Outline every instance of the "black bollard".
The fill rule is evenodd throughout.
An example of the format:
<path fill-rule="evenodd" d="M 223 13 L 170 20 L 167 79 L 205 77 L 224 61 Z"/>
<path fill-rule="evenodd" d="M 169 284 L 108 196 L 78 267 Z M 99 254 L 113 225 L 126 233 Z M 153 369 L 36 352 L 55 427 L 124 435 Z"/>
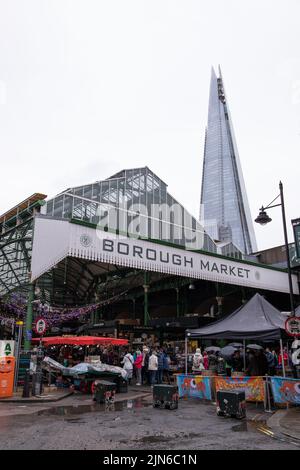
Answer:
<path fill-rule="evenodd" d="M 28 369 L 26 369 L 24 379 L 23 391 L 22 396 L 23 398 L 27 398 L 30 397 L 30 370 Z"/>

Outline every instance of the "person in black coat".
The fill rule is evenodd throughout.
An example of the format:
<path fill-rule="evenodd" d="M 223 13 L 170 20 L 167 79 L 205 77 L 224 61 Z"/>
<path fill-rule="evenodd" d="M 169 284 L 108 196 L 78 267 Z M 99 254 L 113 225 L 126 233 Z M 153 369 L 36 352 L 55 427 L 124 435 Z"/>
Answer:
<path fill-rule="evenodd" d="M 258 356 L 252 351 L 250 351 L 248 355 L 248 362 L 247 371 L 247 375 L 252 376 L 259 376 L 260 374 L 260 370 Z"/>
<path fill-rule="evenodd" d="M 231 359 L 232 364 L 232 368 L 234 372 L 242 372 L 243 370 L 243 360 L 240 354 L 240 352 L 238 349 L 234 354 L 232 360 Z"/>
<path fill-rule="evenodd" d="M 268 362 L 265 354 L 263 350 L 261 349 L 258 353 L 258 358 L 259 372 L 259 376 L 265 376 L 268 372 Z"/>

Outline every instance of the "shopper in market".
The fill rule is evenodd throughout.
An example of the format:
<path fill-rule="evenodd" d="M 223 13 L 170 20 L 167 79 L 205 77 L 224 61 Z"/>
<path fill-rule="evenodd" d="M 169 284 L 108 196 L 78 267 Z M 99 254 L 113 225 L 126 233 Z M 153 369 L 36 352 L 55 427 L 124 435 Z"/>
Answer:
<path fill-rule="evenodd" d="M 157 384 L 161 384 L 163 379 L 164 360 L 164 355 L 163 350 L 161 347 L 157 352 L 158 365 L 157 376 Z"/>
<path fill-rule="evenodd" d="M 193 357 L 193 363 L 192 367 L 193 373 L 201 373 L 203 369 L 204 371 L 203 357 L 201 353 L 201 349 L 199 348 L 197 348 L 195 353 Z"/>
<path fill-rule="evenodd" d="M 218 359 L 217 355 L 212 352 L 210 352 L 208 356 L 208 364 L 209 362 L 208 368 L 212 373 L 214 376 L 217 372 L 218 363 Z"/>
<path fill-rule="evenodd" d="M 156 382 L 158 367 L 158 361 L 157 354 L 155 350 L 152 350 L 152 352 L 149 358 L 149 363 L 148 368 L 150 375 L 150 383 L 152 387 Z"/>
<path fill-rule="evenodd" d="M 217 354 L 216 354 L 218 359 L 217 368 L 217 374 L 220 376 L 226 376 L 226 369 L 227 364 L 222 356 L 220 356 Z"/>
<path fill-rule="evenodd" d="M 126 372 L 127 376 L 128 384 L 131 385 L 131 381 L 133 374 L 133 368 L 134 360 L 132 354 L 127 350 L 126 355 L 125 353 L 123 360 L 120 362 L 123 364 L 123 368 Z"/>
<path fill-rule="evenodd" d="M 149 365 L 149 356 L 150 358 L 149 351 L 149 347 L 148 349 L 145 345 L 143 348 L 142 357 L 143 355 L 142 362 L 142 384 L 149 384 L 150 386 L 150 381 L 148 365 Z"/>
<path fill-rule="evenodd" d="M 136 374 L 137 380 L 136 385 L 139 386 L 142 384 L 142 366 L 143 356 L 140 350 L 137 350 L 136 353 L 136 358 L 134 362 L 134 366 Z"/>
<path fill-rule="evenodd" d="M 268 368 L 268 375 L 273 376 L 275 375 L 276 365 L 275 357 L 274 356 L 270 349 L 270 348 L 267 347 L 265 351 L 265 355 L 267 360 Z"/>
<path fill-rule="evenodd" d="M 163 350 L 163 377 L 169 385 L 170 383 L 170 376 L 169 372 L 170 364 L 171 361 L 169 356 L 165 350 Z"/>
<path fill-rule="evenodd" d="M 280 351 L 280 353 L 278 357 L 278 365 L 282 370 L 282 365 L 284 361 L 284 365 L 286 369 L 288 366 L 288 354 L 287 349 L 288 348 L 284 347 L 283 352 L 283 357 Z"/>
<path fill-rule="evenodd" d="M 243 370 L 243 360 L 240 353 L 240 350 L 236 350 L 234 353 L 234 354 L 231 361 L 232 365 L 232 368 L 233 372 L 242 372 Z"/>
<path fill-rule="evenodd" d="M 209 366 L 208 353 L 205 351 L 204 350 L 203 357 L 203 361 L 204 369 L 207 370 L 208 370 Z"/>
<path fill-rule="evenodd" d="M 250 376 L 259 376 L 260 374 L 260 369 L 259 364 L 258 355 L 257 351 L 250 350 L 248 356 L 248 364 L 246 373 Z"/>

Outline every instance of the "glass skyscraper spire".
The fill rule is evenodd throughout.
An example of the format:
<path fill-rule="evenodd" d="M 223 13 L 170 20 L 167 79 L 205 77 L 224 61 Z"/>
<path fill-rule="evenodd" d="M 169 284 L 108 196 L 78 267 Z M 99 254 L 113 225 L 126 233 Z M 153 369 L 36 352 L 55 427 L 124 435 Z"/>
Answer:
<path fill-rule="evenodd" d="M 236 245 L 243 253 L 247 254 L 257 251 L 256 241 L 242 172 L 232 124 L 220 68 L 218 77 L 212 68 L 207 128 L 206 132 L 202 179 L 201 200 L 200 219 L 208 234 L 214 239 L 222 242 L 230 241 Z"/>

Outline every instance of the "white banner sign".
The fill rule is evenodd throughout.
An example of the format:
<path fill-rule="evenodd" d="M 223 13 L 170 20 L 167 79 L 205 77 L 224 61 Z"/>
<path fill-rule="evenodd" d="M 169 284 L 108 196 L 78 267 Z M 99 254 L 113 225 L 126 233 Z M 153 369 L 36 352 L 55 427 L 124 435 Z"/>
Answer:
<path fill-rule="evenodd" d="M 67 256 L 82 258 L 98 262 L 130 267 L 137 269 L 152 271 L 198 279 L 202 279 L 217 282 L 245 286 L 262 289 L 289 293 L 288 277 L 287 272 L 254 264 L 206 254 L 198 253 L 142 240 L 115 236 L 102 231 L 65 221 L 38 217 L 35 221 L 34 241 L 32 255 L 32 281 L 37 278 Z M 299 293 L 297 277 L 293 274 L 293 286 L 295 295 Z"/>
<path fill-rule="evenodd" d="M 0 357 L 7 356 L 14 356 L 15 348 L 15 341 L 11 340 L 0 340 Z"/>

